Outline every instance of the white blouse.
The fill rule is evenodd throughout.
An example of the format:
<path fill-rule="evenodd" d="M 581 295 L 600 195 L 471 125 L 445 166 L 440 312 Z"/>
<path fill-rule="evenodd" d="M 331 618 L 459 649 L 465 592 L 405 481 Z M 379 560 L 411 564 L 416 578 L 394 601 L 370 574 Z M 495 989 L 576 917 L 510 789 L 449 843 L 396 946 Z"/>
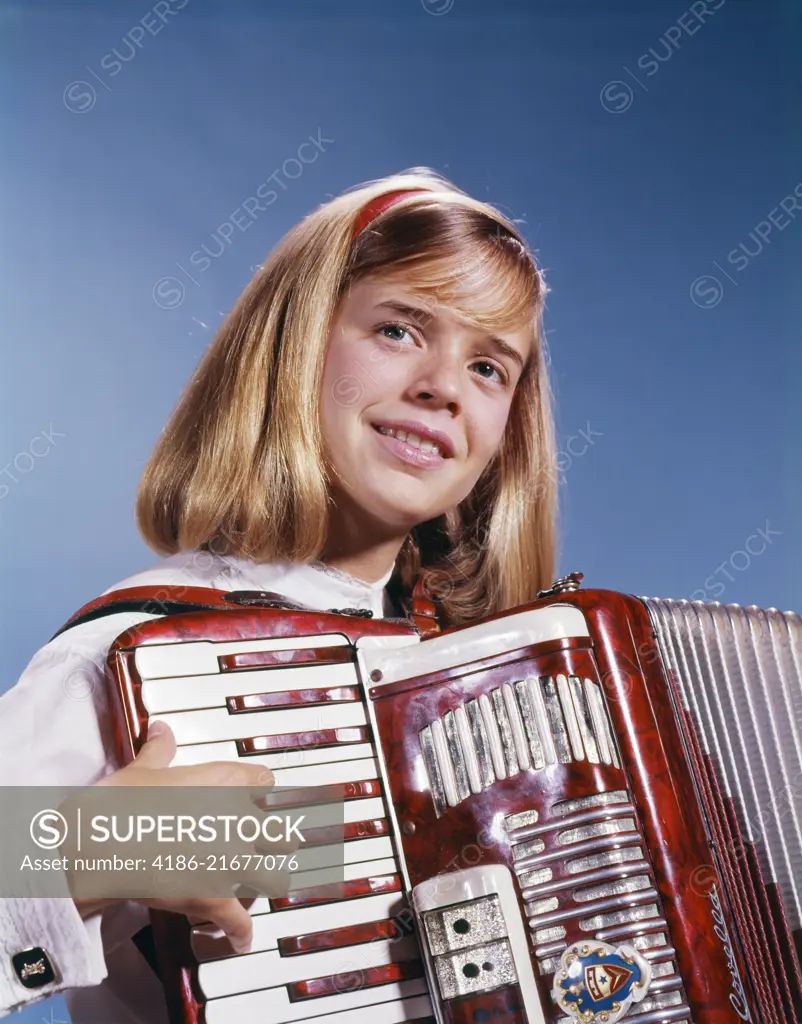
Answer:
<path fill-rule="evenodd" d="M 83 921 L 71 899 L 0 899 L 0 1016 L 62 990 L 74 1024 L 168 1024 L 161 984 L 130 938 L 149 922 L 147 907 L 123 901 Z M 77 625 L 42 647 L 33 657 L 15 686 L 0 697 L 0 785 L 89 785 L 120 767 L 116 757 L 104 670 L 105 658 L 112 641 L 129 627 L 157 616 L 126 611 Z M 376 618 L 396 614 L 385 589 L 393 570 L 372 584 L 320 563 L 305 565 L 282 563 L 259 565 L 243 559 L 196 551 L 167 557 L 105 591 L 148 585 L 205 586 L 223 590 L 270 590 L 316 609 L 353 607 L 372 610 Z M 10 959 L 15 953 L 35 946 L 46 949 L 62 978 L 41 989 L 27 989 L 19 983 Z"/>

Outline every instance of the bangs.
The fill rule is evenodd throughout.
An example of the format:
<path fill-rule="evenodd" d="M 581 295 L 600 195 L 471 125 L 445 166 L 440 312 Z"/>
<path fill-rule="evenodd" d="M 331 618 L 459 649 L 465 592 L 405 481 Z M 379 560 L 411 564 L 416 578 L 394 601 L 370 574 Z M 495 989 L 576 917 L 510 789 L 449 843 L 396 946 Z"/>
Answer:
<path fill-rule="evenodd" d="M 490 331 L 511 332 L 535 328 L 542 305 L 542 280 L 526 252 L 519 255 L 491 242 L 485 252 L 468 256 L 464 253 L 411 266 L 397 276 L 411 290 L 420 294 L 435 314 L 437 306 L 444 305 L 468 325 Z M 396 276 L 391 272 L 388 278 Z"/>
<path fill-rule="evenodd" d="M 447 306 L 457 318 L 478 329 L 497 332 L 536 331 L 547 289 L 533 257 L 521 239 L 508 226 L 473 208 L 458 205 L 430 207 L 422 200 L 417 206 L 385 215 L 380 226 L 359 239 L 349 277 L 351 281 L 374 273 L 389 281 L 396 280 L 421 298 L 434 316 L 438 306 Z"/>

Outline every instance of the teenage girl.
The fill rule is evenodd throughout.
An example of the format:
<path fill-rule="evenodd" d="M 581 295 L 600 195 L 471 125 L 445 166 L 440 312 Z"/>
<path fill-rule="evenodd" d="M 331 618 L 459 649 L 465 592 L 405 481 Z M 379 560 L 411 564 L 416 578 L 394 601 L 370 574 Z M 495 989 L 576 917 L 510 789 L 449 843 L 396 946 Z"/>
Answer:
<path fill-rule="evenodd" d="M 541 321 L 545 287 L 533 257 L 513 224 L 491 205 L 472 198 L 427 168 L 417 168 L 351 189 L 310 214 L 283 238 L 235 304 L 196 370 L 145 468 L 137 499 L 138 528 L 161 560 L 107 590 L 155 584 L 274 591 L 314 608 L 364 607 L 378 616 L 403 614 L 401 602 L 420 579 L 435 602 L 441 627 L 455 625 L 533 600 L 552 581 L 555 543 L 554 441 Z M 74 626 L 37 651 L 16 686 L 0 699 L 0 782 L 5 785 L 264 784 L 269 770 L 237 763 L 170 768 L 176 745 L 169 727 L 153 727 L 136 761 L 120 769 L 115 753 L 102 665 L 113 638 L 151 615 L 126 612 Z M 132 940 L 154 905 L 216 923 L 238 952 L 249 949 L 252 917 L 235 897 L 215 900 L 93 900 L 41 899 L 0 901 L 0 1014 L 63 989 L 75 1024 L 153 1024 L 167 1019 L 162 987 Z M 19 965 L 31 948 L 45 952 L 53 977 L 38 989 L 22 986 Z"/>

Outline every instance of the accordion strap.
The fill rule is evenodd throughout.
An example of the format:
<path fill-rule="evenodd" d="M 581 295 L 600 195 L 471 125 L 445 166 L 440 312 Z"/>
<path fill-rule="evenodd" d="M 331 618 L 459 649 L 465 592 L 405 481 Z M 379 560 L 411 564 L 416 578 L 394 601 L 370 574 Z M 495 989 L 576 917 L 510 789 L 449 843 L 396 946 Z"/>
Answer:
<path fill-rule="evenodd" d="M 225 599 L 229 592 L 203 587 L 169 586 L 143 586 L 116 590 L 99 597 L 81 607 L 54 635 L 52 640 L 71 627 L 103 617 L 122 612 L 142 612 L 153 615 L 167 615 L 195 611 L 231 609 L 239 606 Z"/>
<path fill-rule="evenodd" d="M 144 586 L 117 590 L 101 596 L 81 607 L 53 636 L 51 640 L 74 626 L 120 612 L 141 612 L 153 615 L 172 615 L 196 611 L 227 611 L 256 606 L 302 611 L 313 611 L 310 607 L 290 600 L 278 593 L 267 591 L 225 591 L 203 587 L 171 586 Z M 405 611 L 423 637 L 439 632 L 435 604 L 425 597 L 421 582 L 415 584 L 411 600 L 405 603 Z"/>
<path fill-rule="evenodd" d="M 419 579 L 414 585 L 411 597 L 402 603 L 408 618 L 412 620 L 423 638 L 436 634 L 440 631 L 435 603 L 427 597 L 423 581 Z"/>

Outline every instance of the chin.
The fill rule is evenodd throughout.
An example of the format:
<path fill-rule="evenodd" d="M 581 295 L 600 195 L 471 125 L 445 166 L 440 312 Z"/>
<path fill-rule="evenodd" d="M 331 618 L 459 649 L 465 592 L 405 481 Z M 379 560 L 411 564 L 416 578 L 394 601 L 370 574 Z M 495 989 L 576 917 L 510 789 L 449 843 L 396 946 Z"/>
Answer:
<path fill-rule="evenodd" d="M 418 513 L 416 509 L 382 506 L 370 510 L 372 515 L 380 522 L 399 531 L 407 532 L 415 526 L 427 518 L 425 513 Z"/>
<path fill-rule="evenodd" d="M 365 501 L 362 507 L 374 518 L 387 526 L 406 532 L 418 525 L 441 514 L 440 510 L 429 507 L 418 507 L 402 501 L 389 504 L 386 493 L 381 496 L 383 500 L 375 502 Z"/>

